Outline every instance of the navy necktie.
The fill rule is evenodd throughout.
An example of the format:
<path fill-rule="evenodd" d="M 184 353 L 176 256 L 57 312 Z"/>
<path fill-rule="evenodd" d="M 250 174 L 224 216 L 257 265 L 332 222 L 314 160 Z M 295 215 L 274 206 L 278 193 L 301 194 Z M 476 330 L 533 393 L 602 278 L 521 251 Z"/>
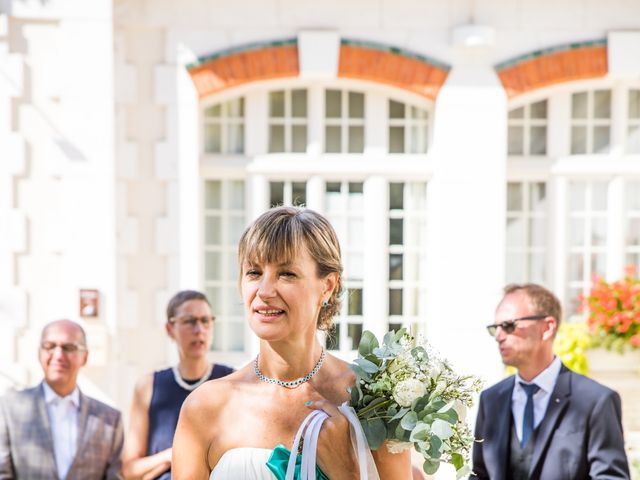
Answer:
<path fill-rule="evenodd" d="M 526 405 L 525 405 L 522 428 L 521 448 L 523 448 L 533 433 L 534 427 L 534 408 L 533 395 L 541 388 L 535 384 L 527 384 L 520 382 L 520 385 L 526 393 L 527 397 Z"/>

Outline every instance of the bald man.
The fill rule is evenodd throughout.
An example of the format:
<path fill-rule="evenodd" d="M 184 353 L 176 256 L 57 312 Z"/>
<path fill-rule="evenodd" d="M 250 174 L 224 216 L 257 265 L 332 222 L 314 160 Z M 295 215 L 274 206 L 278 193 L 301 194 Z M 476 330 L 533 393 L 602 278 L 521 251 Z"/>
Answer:
<path fill-rule="evenodd" d="M 77 385 L 77 377 L 80 370 L 87 362 L 88 353 L 85 333 L 81 326 L 69 320 L 57 320 L 46 325 L 42 332 L 39 353 L 39 358 L 45 378 L 38 386 L 18 392 L 11 392 L 0 399 L 0 480 L 11 479 L 40 479 L 91 480 L 120 478 L 123 431 L 120 412 L 81 393 Z"/>

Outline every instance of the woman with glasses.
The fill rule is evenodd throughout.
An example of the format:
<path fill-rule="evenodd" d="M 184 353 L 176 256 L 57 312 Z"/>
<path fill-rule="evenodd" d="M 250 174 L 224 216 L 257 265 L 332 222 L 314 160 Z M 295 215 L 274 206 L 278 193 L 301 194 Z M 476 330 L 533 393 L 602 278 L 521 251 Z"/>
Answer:
<path fill-rule="evenodd" d="M 333 318 L 340 310 L 340 295 L 342 291 L 340 249 L 335 232 L 327 220 L 315 212 L 304 208 L 278 207 L 263 213 L 244 233 L 239 244 L 240 286 L 248 324 L 259 339 L 259 353 L 250 364 L 229 376 L 206 384 L 187 399 L 181 413 L 173 446 L 173 478 L 177 480 L 265 480 L 284 479 L 291 448 L 295 452 L 294 439 L 304 421 L 310 419 L 320 436 L 305 438 L 304 449 L 316 450 L 313 445 L 317 440 L 317 458 L 307 464 L 298 457 L 299 467 L 315 473 L 315 478 L 336 480 L 358 478 L 360 466 L 370 472 L 369 479 L 404 480 L 411 478 L 409 451 L 392 455 L 384 445 L 373 453 L 373 460 L 360 463 L 352 445 L 349 421 L 337 407 L 349 399 L 348 389 L 356 379 L 345 362 L 327 353 L 317 337 L 317 330 L 330 330 Z M 371 457 L 364 442 L 359 459 Z"/>
<path fill-rule="evenodd" d="M 196 291 L 187 290 L 179 292 L 168 302 L 165 329 L 170 338 L 175 341 L 179 356 L 179 361 L 177 365 L 142 377 L 136 385 L 131 409 L 128 434 L 123 455 L 123 476 L 128 479 L 158 479 L 167 480 L 171 478 L 172 443 L 181 406 L 187 396 L 195 389 L 208 380 L 220 378 L 234 371 L 230 367 L 211 363 L 207 357 L 213 337 L 213 323 L 215 319 L 212 314 L 211 307 L 205 295 Z"/>

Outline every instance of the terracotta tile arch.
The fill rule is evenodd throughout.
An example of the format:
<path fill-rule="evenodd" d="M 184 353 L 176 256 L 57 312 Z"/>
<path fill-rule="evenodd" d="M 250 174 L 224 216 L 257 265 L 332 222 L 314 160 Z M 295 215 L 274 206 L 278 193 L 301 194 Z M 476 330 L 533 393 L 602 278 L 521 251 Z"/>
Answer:
<path fill-rule="evenodd" d="M 341 40 L 338 77 L 365 80 L 388 85 L 407 90 L 432 100 L 436 98 L 439 90 L 446 79 L 449 70 L 449 66 L 431 59 L 402 50 L 377 44 L 345 40 Z M 296 38 L 281 41 L 245 46 L 220 52 L 210 56 L 200 58 L 196 63 L 186 66 L 200 98 L 234 87 L 251 82 L 278 78 L 295 77 L 299 75 L 298 51 Z"/>
<path fill-rule="evenodd" d="M 607 74 L 607 52 L 606 39 L 563 45 L 530 53 L 496 65 L 496 71 L 503 85 L 508 97 L 511 98 L 533 90 L 557 84 L 579 80 L 602 77 Z"/>

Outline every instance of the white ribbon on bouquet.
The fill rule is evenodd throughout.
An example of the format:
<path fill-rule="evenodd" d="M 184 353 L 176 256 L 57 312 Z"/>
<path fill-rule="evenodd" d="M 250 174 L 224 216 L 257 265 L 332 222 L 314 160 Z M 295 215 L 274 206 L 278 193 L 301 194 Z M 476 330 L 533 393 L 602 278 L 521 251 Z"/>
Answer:
<path fill-rule="evenodd" d="M 316 480 L 316 463 L 318 438 L 322 424 L 329 416 L 326 412 L 319 410 L 314 410 L 303 421 L 295 437 L 288 463 L 285 480 L 294 480 L 294 472 L 300 441 L 304 435 L 304 440 L 301 454 L 302 460 L 299 480 Z M 351 442 L 357 456 L 359 466 L 360 480 L 380 480 L 362 428 L 353 408 L 346 402 L 337 408 L 345 417 L 349 421 Z"/>

